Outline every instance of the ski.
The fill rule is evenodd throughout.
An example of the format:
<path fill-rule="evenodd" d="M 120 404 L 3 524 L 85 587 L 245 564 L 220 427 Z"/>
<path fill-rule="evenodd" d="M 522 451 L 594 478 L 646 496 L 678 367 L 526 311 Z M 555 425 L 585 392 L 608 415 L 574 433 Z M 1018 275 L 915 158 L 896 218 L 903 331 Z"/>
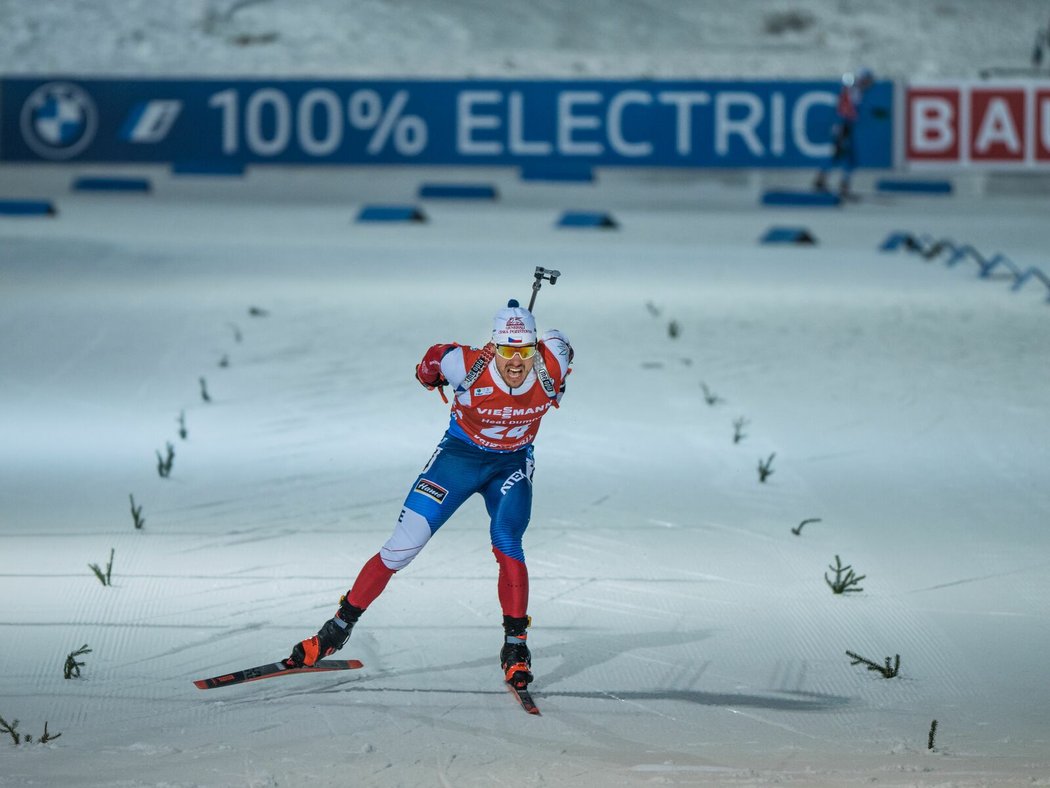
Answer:
<path fill-rule="evenodd" d="M 527 682 L 523 680 L 516 680 L 519 674 L 515 674 L 515 677 L 506 682 L 508 689 L 514 694 L 524 711 L 530 714 L 540 716 L 540 711 L 534 701 L 528 688 Z"/>
<path fill-rule="evenodd" d="M 321 660 L 310 666 L 294 667 L 283 661 L 274 662 L 209 678 L 198 679 L 193 682 L 199 689 L 208 689 L 242 683 L 291 674 L 360 669 L 364 664 L 358 660 Z"/>

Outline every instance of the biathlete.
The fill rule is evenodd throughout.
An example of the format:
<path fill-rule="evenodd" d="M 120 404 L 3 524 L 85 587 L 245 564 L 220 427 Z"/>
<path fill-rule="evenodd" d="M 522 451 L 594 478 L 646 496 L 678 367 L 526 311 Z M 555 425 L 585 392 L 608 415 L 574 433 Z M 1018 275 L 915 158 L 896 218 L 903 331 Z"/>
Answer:
<path fill-rule="evenodd" d="M 866 93 L 874 83 L 874 75 L 868 68 L 860 68 L 856 72 L 844 74 L 836 108 L 836 120 L 832 127 L 832 156 L 821 167 L 813 183 L 813 189 L 823 192 L 829 191 L 828 176 L 833 167 L 840 166 L 842 170 L 838 196 L 846 200 L 853 195 L 850 189 L 852 174 L 857 162 L 855 143 L 855 127 L 860 119 Z"/>
<path fill-rule="evenodd" d="M 567 337 L 555 329 L 538 336 L 533 315 L 513 300 L 495 315 L 490 342 L 480 349 L 455 343 L 432 345 L 416 367 L 416 379 L 429 390 L 450 386 L 454 390 L 449 427 L 408 493 L 391 536 L 362 569 L 334 615 L 315 635 L 296 644 L 287 662 L 295 666 L 310 665 L 343 647 L 364 610 L 381 594 L 394 574 L 408 565 L 463 502 L 476 492 L 483 496 L 490 519 L 490 539 L 498 567 L 497 595 L 502 609 L 504 638 L 499 659 L 507 682 L 522 687 L 532 681 L 531 656 L 527 643 L 529 581 L 521 540 L 530 520 L 533 489 L 533 445 L 542 417 L 561 402 L 574 353 Z"/>

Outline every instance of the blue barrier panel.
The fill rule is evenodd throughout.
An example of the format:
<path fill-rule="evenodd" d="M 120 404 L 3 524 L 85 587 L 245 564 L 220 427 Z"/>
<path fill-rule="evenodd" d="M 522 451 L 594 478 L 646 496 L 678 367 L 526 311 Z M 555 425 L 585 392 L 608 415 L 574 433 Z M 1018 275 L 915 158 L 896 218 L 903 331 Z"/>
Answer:
<path fill-rule="evenodd" d="M 414 206 L 384 205 L 366 205 L 359 211 L 357 218 L 357 222 L 425 222 L 427 218 L 423 211 Z"/>
<path fill-rule="evenodd" d="M 613 229 L 617 228 L 618 224 L 611 214 L 604 212 L 593 212 L 565 211 L 558 221 L 556 226 L 575 228 L 590 228 Z"/>
<path fill-rule="evenodd" d="M 841 85 L 836 80 L 540 79 L 530 80 L 474 79 L 452 80 L 368 79 L 85 79 L 57 76 L 0 78 L 0 160 L 169 164 L 180 161 L 230 161 L 244 164 L 393 165 L 521 167 L 526 173 L 556 177 L 597 167 L 696 168 L 815 168 L 832 156 L 831 128 Z M 859 169 L 893 167 L 894 83 L 880 80 L 866 93 L 864 105 L 880 112 L 877 122 L 857 124 L 853 141 Z"/>
<path fill-rule="evenodd" d="M 85 177 L 77 177 L 72 184 L 73 190 L 80 191 L 132 192 L 147 193 L 151 191 L 151 184 L 148 179 L 137 177 Z"/>
<path fill-rule="evenodd" d="M 51 201 L 39 200 L 0 199 L 0 215 L 19 216 L 39 216 L 43 215 L 52 216 L 57 215 L 57 210 Z"/>
<path fill-rule="evenodd" d="M 883 251 L 892 251 L 903 245 L 907 250 L 919 252 L 924 259 L 930 260 L 941 255 L 946 249 L 951 253 L 945 264 L 950 268 L 966 258 L 972 258 L 979 268 L 978 277 L 985 279 L 991 279 L 995 270 L 1000 267 L 1007 269 L 1008 274 L 997 278 L 1012 279 L 1011 290 L 1015 292 L 1019 290 L 1032 278 L 1038 279 L 1050 290 L 1050 278 L 1040 268 L 1030 267 L 1024 271 L 1005 255 L 999 252 L 988 260 L 970 244 L 957 245 L 952 239 L 945 238 L 935 241 L 927 234 L 917 238 L 905 232 L 897 232 L 890 234 L 879 248 Z M 1046 300 L 1050 304 L 1050 294 Z"/>
<path fill-rule="evenodd" d="M 978 274 L 980 278 L 990 278 L 993 272 L 997 267 L 1001 266 L 1007 269 L 1015 280 L 1021 276 L 1021 270 L 1008 258 L 1002 254 L 996 254 L 993 258 L 983 263 L 979 263 L 980 270 Z"/>
<path fill-rule="evenodd" d="M 906 250 L 913 251 L 919 249 L 919 243 L 912 234 L 901 231 L 889 234 L 879 248 L 882 251 L 894 251 L 903 246 Z"/>
<path fill-rule="evenodd" d="M 878 192 L 925 194 L 951 194 L 953 190 L 952 182 L 945 180 L 904 180 L 880 179 L 875 186 Z"/>
<path fill-rule="evenodd" d="M 244 176 L 245 169 L 244 165 L 238 162 L 216 160 L 210 161 L 177 161 L 172 164 L 171 169 L 172 173 L 178 175 L 232 176 Z"/>
<path fill-rule="evenodd" d="M 1028 269 L 1016 277 L 1015 281 L 1011 287 L 1012 291 L 1019 291 L 1031 278 L 1038 278 L 1050 291 L 1050 278 L 1041 269 L 1034 267 L 1029 267 Z"/>
<path fill-rule="evenodd" d="M 595 181 L 595 176 L 592 168 L 585 165 L 578 165 L 554 162 L 548 163 L 538 163 L 521 167 L 519 176 L 522 181 L 530 182 L 550 182 L 591 183 Z"/>
<path fill-rule="evenodd" d="M 945 262 L 946 267 L 953 267 L 970 256 L 982 267 L 985 263 L 984 259 L 980 254 L 972 245 L 966 244 L 958 246 L 954 245 L 952 241 L 948 239 L 942 239 L 939 243 L 930 249 L 930 257 L 935 256 L 945 249 L 951 250 L 951 255 Z"/>
<path fill-rule="evenodd" d="M 496 187 L 488 184 L 448 184 L 434 183 L 421 185 L 418 196 L 422 199 L 447 199 L 470 200 L 498 200 L 498 193 Z"/>
<path fill-rule="evenodd" d="M 830 192 L 812 191 L 796 191 L 780 190 L 765 192 L 762 197 L 762 204 L 766 205 L 781 206 L 826 207 L 832 207 L 840 205 L 841 201 L 838 196 Z"/>
<path fill-rule="evenodd" d="M 812 245 L 816 243 L 816 238 L 810 233 L 808 229 L 801 227 L 772 227 L 767 232 L 760 240 L 761 243 L 784 243 L 805 244 Z"/>

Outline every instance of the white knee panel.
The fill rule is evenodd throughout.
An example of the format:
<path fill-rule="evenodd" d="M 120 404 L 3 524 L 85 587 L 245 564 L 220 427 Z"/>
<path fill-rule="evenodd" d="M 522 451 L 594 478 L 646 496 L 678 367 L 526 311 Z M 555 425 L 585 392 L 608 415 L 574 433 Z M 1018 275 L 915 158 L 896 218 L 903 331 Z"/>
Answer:
<path fill-rule="evenodd" d="M 386 567 L 394 571 L 400 570 L 409 564 L 426 544 L 432 535 L 430 525 L 424 517 L 411 509 L 403 508 L 398 523 L 393 533 L 380 550 L 380 557 Z"/>

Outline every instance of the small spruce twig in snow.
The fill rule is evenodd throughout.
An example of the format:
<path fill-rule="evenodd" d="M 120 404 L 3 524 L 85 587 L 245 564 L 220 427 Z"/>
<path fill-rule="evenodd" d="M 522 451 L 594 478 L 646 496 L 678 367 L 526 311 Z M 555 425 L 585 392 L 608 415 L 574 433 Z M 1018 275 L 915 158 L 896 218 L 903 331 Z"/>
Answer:
<path fill-rule="evenodd" d="M 835 594 L 839 594 L 864 591 L 857 584 L 867 576 L 856 576 L 851 565 L 842 565 L 840 557 L 835 555 L 836 563 L 834 566 L 829 565 L 829 569 L 835 572 L 835 577 L 834 581 L 828 578 L 827 572 L 824 575 L 826 582 Z"/>
<path fill-rule="evenodd" d="M 104 573 L 98 564 L 89 564 L 89 568 L 92 570 L 103 586 L 111 586 L 111 576 L 115 551 L 115 548 L 111 548 L 111 555 L 105 571 Z"/>
<path fill-rule="evenodd" d="M 885 678 L 890 678 L 897 677 L 899 673 L 900 663 L 900 655 L 895 655 L 895 661 L 891 661 L 889 657 L 885 657 L 885 665 L 880 665 L 851 651 L 846 650 L 846 654 L 852 659 L 851 665 L 864 664 L 868 670 L 880 673 Z"/>
<path fill-rule="evenodd" d="M 131 512 L 135 529 L 140 530 L 144 527 L 145 520 L 141 515 L 142 509 L 141 505 L 136 506 L 133 496 L 133 494 L 129 494 Z"/>
<path fill-rule="evenodd" d="M 760 459 L 758 463 L 758 471 L 760 483 L 764 483 L 768 477 L 774 473 L 771 466 L 776 453 L 771 453 L 771 455 L 764 461 Z"/>
<path fill-rule="evenodd" d="M 701 382 L 700 385 L 703 391 L 705 401 L 708 405 L 713 406 L 723 401 L 721 397 L 711 391 L 706 383 Z"/>
<path fill-rule="evenodd" d="M 93 652 L 85 643 L 77 650 L 71 653 L 67 656 L 64 668 L 64 679 L 70 679 L 76 677 L 80 677 L 80 667 L 84 666 L 84 662 L 77 661 L 76 657 Z"/>
<path fill-rule="evenodd" d="M 817 523 L 823 521 L 819 518 L 808 518 L 801 521 L 799 525 L 795 528 L 791 529 L 792 533 L 797 536 L 801 534 L 801 530 L 806 524 L 813 523 Z"/>
<path fill-rule="evenodd" d="M 746 436 L 743 430 L 749 423 L 747 419 L 743 417 L 739 417 L 733 421 L 734 432 L 733 439 L 733 443 L 736 444 L 740 443 Z"/>

